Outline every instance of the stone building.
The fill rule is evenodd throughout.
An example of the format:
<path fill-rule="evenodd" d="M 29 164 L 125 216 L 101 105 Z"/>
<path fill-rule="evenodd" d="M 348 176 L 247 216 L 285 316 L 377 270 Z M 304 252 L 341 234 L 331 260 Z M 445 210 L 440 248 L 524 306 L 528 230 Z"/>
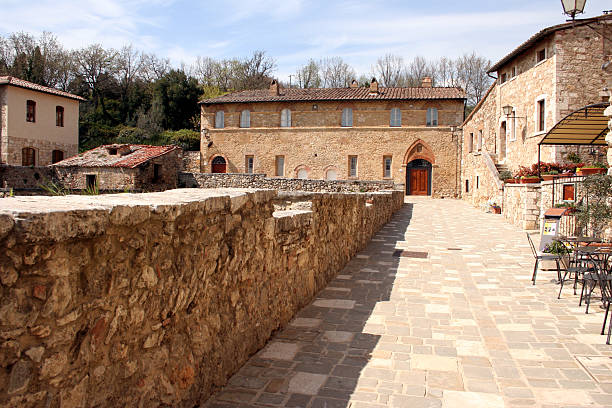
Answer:
<path fill-rule="evenodd" d="M 457 195 L 459 187 L 459 141 L 451 131 L 451 126 L 459 125 L 463 121 L 465 94 L 461 88 L 433 87 L 430 78 L 426 78 L 421 87 L 405 88 L 383 88 L 373 79 L 369 87 L 358 87 L 356 81 L 348 88 L 314 89 L 281 89 L 274 80 L 269 89 L 243 91 L 201 101 L 202 151 L 202 171 L 214 173 L 264 173 L 271 177 L 300 178 L 336 180 L 391 180 L 410 194 L 417 194 L 452 197 Z"/>
<path fill-rule="evenodd" d="M 515 171 L 521 166 L 530 166 L 538 161 L 538 144 L 544 135 L 560 120 L 572 112 L 587 105 L 607 100 L 607 93 L 603 91 L 611 75 L 602 70 L 602 65 L 612 57 L 612 13 L 601 16 L 564 23 L 543 29 L 524 42 L 489 69 L 489 74 L 495 76 L 496 80 L 483 98 L 463 123 L 462 176 L 462 197 L 476 205 L 483 205 L 488 199 L 500 200 L 503 185 L 499 180 L 499 171 L 505 169 Z M 550 162 L 563 161 L 569 148 L 561 146 L 542 146 L 541 161 Z M 504 115 L 503 107 L 511 108 L 512 115 Z"/>
<path fill-rule="evenodd" d="M 66 188 L 80 190 L 91 188 L 96 188 L 102 191 L 161 191 L 177 187 L 179 173 L 183 167 L 182 149 L 177 146 L 158 146 L 123 144 L 101 146 L 64 160 L 53 165 L 55 169 L 58 182 Z"/>
<path fill-rule="evenodd" d="M 52 88 L 43 86 L 9 76 L 0 76 L 0 164 L 31 166 L 42 166 L 58 162 L 78 153 L 79 121 L 79 101 L 85 101 L 81 97 Z"/>

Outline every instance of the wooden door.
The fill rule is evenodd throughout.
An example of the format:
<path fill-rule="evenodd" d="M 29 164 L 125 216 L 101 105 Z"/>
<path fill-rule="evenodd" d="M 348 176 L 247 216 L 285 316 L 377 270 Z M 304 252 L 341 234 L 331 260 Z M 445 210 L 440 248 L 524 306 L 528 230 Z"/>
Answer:
<path fill-rule="evenodd" d="M 226 163 L 212 163 L 212 173 L 226 173 Z"/>
<path fill-rule="evenodd" d="M 413 168 L 410 172 L 410 195 L 428 195 L 428 169 L 424 168 Z"/>

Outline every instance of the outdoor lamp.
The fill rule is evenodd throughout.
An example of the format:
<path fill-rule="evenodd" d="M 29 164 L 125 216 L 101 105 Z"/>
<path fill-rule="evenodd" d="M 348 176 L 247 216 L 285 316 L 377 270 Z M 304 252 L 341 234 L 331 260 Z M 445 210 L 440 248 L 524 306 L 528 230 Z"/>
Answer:
<path fill-rule="evenodd" d="M 453 125 L 450 126 L 450 131 L 453 133 L 455 133 L 456 129 L 457 131 L 457 126 Z"/>
<path fill-rule="evenodd" d="M 507 106 L 503 106 L 502 109 L 505 116 L 509 116 L 512 115 L 513 111 L 513 107 L 509 105 L 505 105 Z"/>
<path fill-rule="evenodd" d="M 583 13 L 586 1 L 587 0 L 561 0 L 562 5 L 564 10 L 564 14 L 571 16 L 572 19 L 575 19 L 575 15 Z"/>

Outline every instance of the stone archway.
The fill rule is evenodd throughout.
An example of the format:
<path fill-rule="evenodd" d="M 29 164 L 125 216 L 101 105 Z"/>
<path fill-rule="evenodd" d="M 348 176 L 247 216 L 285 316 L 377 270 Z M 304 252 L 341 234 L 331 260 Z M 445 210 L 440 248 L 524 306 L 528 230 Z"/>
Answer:
<path fill-rule="evenodd" d="M 430 146 L 425 142 L 419 139 L 412 144 L 407 150 L 402 165 L 405 169 L 406 174 L 405 191 L 406 195 L 432 195 L 432 167 L 435 162 L 435 156 Z"/>

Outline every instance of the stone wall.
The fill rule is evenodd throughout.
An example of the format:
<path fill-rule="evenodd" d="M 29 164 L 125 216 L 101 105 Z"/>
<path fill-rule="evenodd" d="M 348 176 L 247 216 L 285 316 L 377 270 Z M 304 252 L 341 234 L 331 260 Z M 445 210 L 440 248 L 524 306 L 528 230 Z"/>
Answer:
<path fill-rule="evenodd" d="M 179 187 L 194 188 L 247 188 L 270 189 L 285 191 L 335 192 L 368 192 L 394 189 L 394 183 L 391 181 L 374 181 L 340 180 L 332 181 L 304 179 L 274 178 L 267 178 L 265 174 L 223 173 L 225 174 L 200 173 L 179 173 Z"/>
<path fill-rule="evenodd" d="M 502 213 L 507 220 L 516 226 L 526 230 L 540 229 L 540 204 L 541 188 L 540 184 L 506 184 L 504 189 Z"/>
<path fill-rule="evenodd" d="M 150 194 L 123 194 L 94 197 L 83 196 L 0 199 L 0 254 L 0 332 L 0 406 L 14 407 L 173 406 L 191 407 L 203 403 L 214 389 L 222 385 L 255 352 L 263 346 L 274 331 L 287 324 L 296 311 L 310 301 L 404 202 L 401 191 L 357 194 L 306 193 L 277 196 L 275 191 L 182 189 Z"/>
<path fill-rule="evenodd" d="M 188 172 L 192 172 L 197 173 L 201 171 L 201 151 L 183 151 L 183 171 Z"/>
<path fill-rule="evenodd" d="M 40 185 L 55 180 L 55 173 L 52 167 L 33 167 L 4 165 L 0 165 L 0 187 L 5 187 L 16 190 L 40 190 Z"/>

